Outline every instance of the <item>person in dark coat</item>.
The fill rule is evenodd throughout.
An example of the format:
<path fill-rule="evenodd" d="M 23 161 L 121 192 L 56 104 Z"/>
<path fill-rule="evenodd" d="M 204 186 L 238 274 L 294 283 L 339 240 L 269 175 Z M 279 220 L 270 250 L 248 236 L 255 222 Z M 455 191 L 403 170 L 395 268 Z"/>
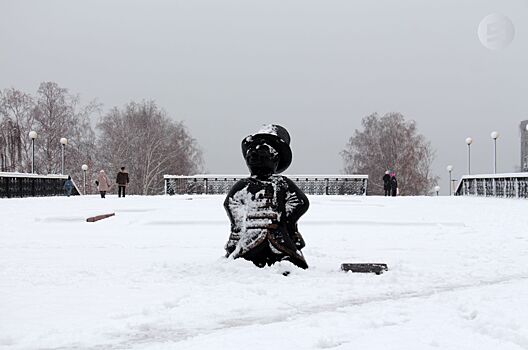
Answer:
<path fill-rule="evenodd" d="M 387 170 L 384 175 L 383 177 L 384 195 L 386 196 L 390 196 L 391 192 L 391 177 L 388 170 Z"/>
<path fill-rule="evenodd" d="M 117 175 L 116 182 L 118 186 L 118 197 L 121 197 L 121 193 L 124 198 L 125 196 L 125 189 L 129 182 L 129 177 L 128 172 L 125 171 L 125 167 L 121 167 L 121 168 Z"/>
<path fill-rule="evenodd" d="M 287 260 L 304 269 L 309 268 L 301 251 L 305 243 L 298 230 L 297 221 L 307 210 L 309 206 L 309 201 L 305 194 L 288 178 L 279 174 L 288 168 L 291 163 L 292 155 L 290 147 L 290 137 L 286 129 L 278 125 L 268 125 L 256 133 L 245 138 L 242 142 L 242 152 L 252 176 L 240 180 L 231 188 L 225 200 L 224 205 L 231 223 L 231 231 L 228 241 L 225 246 L 226 257 L 237 258 L 243 258 L 252 262 L 259 267 L 269 266 L 278 261 Z"/>
<path fill-rule="evenodd" d="M 398 185 L 395 172 L 391 174 L 391 179 L 390 184 L 391 188 L 392 196 L 396 196 L 397 194 Z"/>
<path fill-rule="evenodd" d="M 65 182 L 63 187 L 66 192 L 67 197 L 70 197 L 71 194 L 74 186 L 72 179 L 71 181 L 71 176 L 68 176 L 68 178 Z"/>

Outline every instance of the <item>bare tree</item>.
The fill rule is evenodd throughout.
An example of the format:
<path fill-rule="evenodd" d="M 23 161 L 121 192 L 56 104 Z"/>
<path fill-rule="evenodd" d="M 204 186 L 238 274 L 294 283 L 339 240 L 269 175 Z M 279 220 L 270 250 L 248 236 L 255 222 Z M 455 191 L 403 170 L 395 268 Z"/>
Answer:
<path fill-rule="evenodd" d="M 0 121 L 0 171 L 16 171 L 17 165 L 22 162 L 22 151 L 20 134 L 20 130 L 12 120 L 6 118 Z"/>
<path fill-rule="evenodd" d="M 380 118 L 376 112 L 362 119 L 363 131 L 355 130 L 354 136 L 350 138 L 345 148 L 341 153 L 344 161 L 345 173 L 350 174 L 356 173 L 369 175 L 369 194 L 383 194 L 383 183 L 382 178 L 385 171 L 389 169 L 396 172 L 400 194 L 405 195 L 423 195 L 428 194 L 437 182 L 437 178 L 431 173 L 432 163 L 436 154 L 428 141 L 418 132 L 414 121 L 405 121 L 404 116 L 399 113 L 389 113 Z"/>
<path fill-rule="evenodd" d="M 90 123 L 90 116 L 100 108 L 94 101 L 81 107 L 78 95 L 71 95 L 66 88 L 61 87 L 55 82 L 42 82 L 38 89 L 33 113 L 34 117 L 33 127 L 38 134 L 37 150 L 37 170 L 41 173 L 59 173 L 61 169 L 61 148 L 60 139 L 64 137 L 68 139 L 66 150 L 65 164 L 66 172 L 79 182 L 82 175 L 81 167 L 82 163 L 90 163 L 95 155 L 95 135 Z"/>
<path fill-rule="evenodd" d="M 101 168 L 106 169 L 112 177 L 123 165 L 129 169 L 131 181 L 128 192 L 134 194 L 161 194 L 163 189 L 163 174 L 194 174 L 202 169 L 202 160 L 201 153 L 195 141 L 190 135 L 182 122 L 176 122 L 170 119 L 163 110 L 159 109 L 154 101 L 144 101 L 140 103 L 131 102 L 122 109 L 114 108 L 102 118 L 97 127 L 100 132 L 98 143 L 98 151 Z"/>
<path fill-rule="evenodd" d="M 154 102 L 130 103 L 121 110 L 114 108 L 102 119 L 98 126 L 101 134 L 98 140 L 91 125 L 91 116 L 100 111 L 100 107 L 95 101 L 82 106 L 78 96 L 70 94 L 68 90 L 53 82 L 42 82 L 35 97 L 15 89 L 0 90 L 0 171 L 18 171 L 29 172 L 31 168 L 31 141 L 28 135 L 31 130 L 37 131 L 38 136 L 36 142 L 35 167 L 37 172 L 43 174 L 59 173 L 61 169 L 61 138 L 68 138 L 68 143 L 65 149 L 65 173 L 71 176 L 78 185 L 82 184 L 83 177 L 82 164 L 87 164 L 90 170 L 87 174 L 87 193 L 93 192 L 94 180 L 93 176 L 103 167 L 111 174 L 125 164 L 129 169 L 133 179 L 128 193 L 147 194 L 161 193 L 163 188 L 162 174 L 191 174 L 202 170 L 202 157 L 196 142 L 190 135 L 183 123 L 171 120 Z"/>
<path fill-rule="evenodd" d="M 34 114 L 34 102 L 31 96 L 19 90 L 11 88 L 0 91 L 0 143 L 2 163 L 2 168 L 7 171 L 29 172 L 31 168 L 30 149 L 31 143 L 28 136 L 33 124 Z"/>

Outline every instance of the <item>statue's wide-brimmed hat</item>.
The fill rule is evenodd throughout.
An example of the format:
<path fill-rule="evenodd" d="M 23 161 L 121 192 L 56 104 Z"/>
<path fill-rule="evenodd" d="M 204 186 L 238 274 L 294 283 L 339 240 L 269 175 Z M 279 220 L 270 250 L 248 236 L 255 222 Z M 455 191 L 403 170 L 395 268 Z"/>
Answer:
<path fill-rule="evenodd" d="M 264 125 L 260 130 L 253 134 L 248 136 L 242 140 L 242 150 L 244 158 L 245 158 L 249 147 L 254 143 L 263 140 L 272 147 L 279 153 L 279 163 L 277 169 L 277 173 L 280 173 L 287 169 L 290 165 L 292 160 L 292 154 L 290 146 L 290 136 L 287 130 L 283 127 L 279 125 L 270 124 L 268 125 Z"/>

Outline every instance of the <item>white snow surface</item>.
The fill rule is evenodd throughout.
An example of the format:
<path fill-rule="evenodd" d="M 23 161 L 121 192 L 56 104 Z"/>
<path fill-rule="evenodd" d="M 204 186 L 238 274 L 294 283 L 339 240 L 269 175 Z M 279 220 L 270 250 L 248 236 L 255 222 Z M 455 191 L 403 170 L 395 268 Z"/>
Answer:
<path fill-rule="evenodd" d="M 276 127 L 272 124 L 265 124 L 254 134 L 271 134 L 277 136 L 277 131 Z"/>
<path fill-rule="evenodd" d="M 223 196 L 129 197 L 124 199 L 88 197 L 0 199 L 0 349 L 327 349 L 528 349 L 528 200 L 451 197 L 350 197 L 312 196 L 310 208 L 298 223 L 307 245 L 303 251 L 310 268 L 303 271 L 285 262 L 261 269 L 242 259 L 232 260 L 223 257 L 223 247 L 229 235 L 229 221 L 222 206 Z M 339 270 L 342 262 L 385 262 L 390 270 L 381 275 L 345 273 Z M 93 223 L 85 222 L 86 217 L 113 212 L 116 216 Z"/>

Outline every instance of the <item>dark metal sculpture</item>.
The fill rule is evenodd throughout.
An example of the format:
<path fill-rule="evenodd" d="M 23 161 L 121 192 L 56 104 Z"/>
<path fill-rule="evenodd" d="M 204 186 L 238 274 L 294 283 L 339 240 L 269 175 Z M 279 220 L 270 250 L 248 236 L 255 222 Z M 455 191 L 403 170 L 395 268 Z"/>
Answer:
<path fill-rule="evenodd" d="M 306 196 L 291 180 L 284 176 L 278 175 L 290 166 L 292 158 L 292 153 L 290 147 L 290 137 L 286 129 L 278 125 L 267 125 L 258 132 L 247 137 L 242 142 L 242 152 L 251 174 L 250 177 L 240 180 L 232 187 L 227 196 L 224 205 L 231 222 L 231 233 L 225 247 L 227 257 L 247 259 L 260 267 L 273 264 L 278 261 L 286 260 L 304 269 L 308 267 L 301 250 L 306 245 L 297 228 L 297 220 L 308 210 L 309 202 Z"/>

